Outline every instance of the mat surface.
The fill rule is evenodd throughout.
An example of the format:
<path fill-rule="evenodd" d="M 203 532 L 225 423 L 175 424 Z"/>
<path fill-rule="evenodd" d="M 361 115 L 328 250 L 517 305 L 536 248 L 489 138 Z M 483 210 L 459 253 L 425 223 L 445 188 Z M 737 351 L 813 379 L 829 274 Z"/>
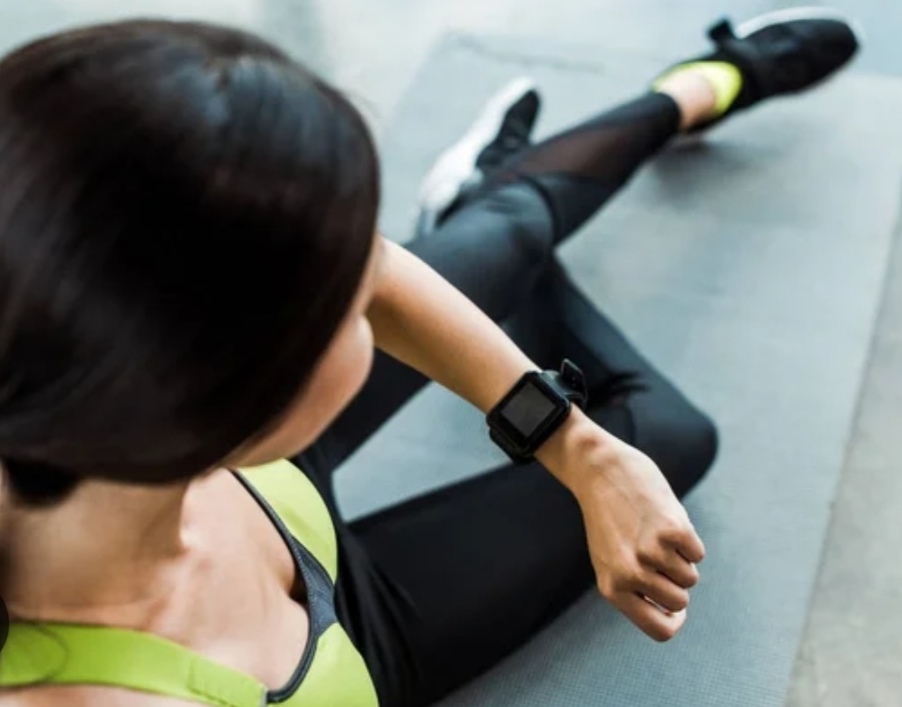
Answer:
<path fill-rule="evenodd" d="M 849 75 L 805 97 L 780 101 L 730 122 L 695 149 L 673 149 L 652 163 L 616 201 L 563 249 L 563 257 L 582 286 L 658 366 L 718 421 L 722 447 L 715 470 L 686 503 L 709 550 L 686 629 L 674 642 L 657 646 L 596 597 L 588 596 L 551 628 L 497 669 L 448 700 L 445 707 L 586 705 L 696 707 L 777 707 L 783 703 L 810 596 L 867 357 L 893 228 L 897 220 L 902 157 L 902 83 L 889 79 Z M 463 131 L 485 99 L 504 81 L 527 72 L 538 79 L 546 101 L 540 132 L 547 133 L 633 95 L 674 56 L 654 56 L 654 52 L 560 45 L 547 42 L 451 36 L 437 48 L 404 101 L 385 146 L 386 200 L 381 226 L 390 237 L 404 241 L 411 230 L 417 183 L 436 155 Z M 408 406 L 339 473 L 339 491 L 345 510 L 352 516 L 468 475 L 501 460 L 485 438 L 482 417 L 434 386 Z"/>

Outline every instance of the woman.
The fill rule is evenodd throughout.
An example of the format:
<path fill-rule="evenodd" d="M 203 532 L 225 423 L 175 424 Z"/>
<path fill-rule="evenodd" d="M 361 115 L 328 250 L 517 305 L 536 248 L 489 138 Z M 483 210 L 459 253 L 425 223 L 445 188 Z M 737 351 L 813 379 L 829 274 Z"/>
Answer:
<path fill-rule="evenodd" d="M 644 162 L 679 133 L 707 127 L 766 98 L 807 88 L 844 65 L 858 48 L 855 34 L 838 18 L 799 13 L 765 19 L 737 34 L 720 24 L 712 53 L 670 69 L 640 98 L 536 146 L 526 144 L 538 97 L 527 89 L 495 109 L 496 131 L 483 131 L 453 152 L 470 170 L 447 172 L 448 160 L 430 177 L 424 233 L 405 250 L 374 235 L 379 193 L 377 157 L 363 120 L 342 96 L 266 42 L 233 30 L 191 23 L 131 22 L 87 28 L 46 38 L 9 55 L 0 67 L 0 451 L 4 469 L 0 588 L 14 622 L 0 662 L 0 705 L 292 705 L 429 705 L 519 647 L 592 585 L 652 639 L 667 640 L 681 629 L 704 549 L 678 499 L 701 479 L 715 455 L 713 425 L 643 360 L 571 285 L 553 256 L 554 248 L 600 208 Z M 438 381 L 489 414 L 495 439 L 521 462 L 348 524 L 338 514 L 330 481 L 335 468 L 429 379 Z M 575 360 L 560 376 L 528 373 Z"/>

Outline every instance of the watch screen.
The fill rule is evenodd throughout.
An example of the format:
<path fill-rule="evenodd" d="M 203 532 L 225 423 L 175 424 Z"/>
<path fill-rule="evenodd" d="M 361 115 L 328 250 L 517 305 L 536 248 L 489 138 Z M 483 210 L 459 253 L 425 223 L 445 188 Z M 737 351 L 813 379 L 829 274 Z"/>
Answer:
<path fill-rule="evenodd" d="M 513 428 L 525 438 L 529 438 L 539 426 L 556 408 L 554 402 L 548 399 L 542 392 L 532 385 L 526 385 L 514 396 L 504 408 L 502 412 L 504 418 Z"/>

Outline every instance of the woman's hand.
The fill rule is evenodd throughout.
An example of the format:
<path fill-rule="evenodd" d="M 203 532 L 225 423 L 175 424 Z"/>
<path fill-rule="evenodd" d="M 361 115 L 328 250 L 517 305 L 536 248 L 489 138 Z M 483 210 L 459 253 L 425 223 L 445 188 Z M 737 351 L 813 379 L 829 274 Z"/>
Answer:
<path fill-rule="evenodd" d="M 655 640 L 665 641 L 674 637 L 685 623 L 690 590 L 700 578 L 696 566 L 704 558 L 705 550 L 684 509 L 661 472 L 647 456 L 605 432 L 578 411 L 574 411 L 570 421 L 536 455 L 574 494 L 582 510 L 599 592 L 638 627 Z"/>

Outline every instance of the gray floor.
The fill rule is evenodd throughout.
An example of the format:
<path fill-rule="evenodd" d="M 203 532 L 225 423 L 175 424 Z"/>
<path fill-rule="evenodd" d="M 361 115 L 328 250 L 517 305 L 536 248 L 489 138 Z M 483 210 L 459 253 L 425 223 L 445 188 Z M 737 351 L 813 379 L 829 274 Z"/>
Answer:
<path fill-rule="evenodd" d="M 436 37 L 450 29 L 482 30 L 626 45 L 635 37 L 653 37 L 660 47 L 675 56 L 698 46 L 700 28 L 724 11 L 739 17 L 792 4 L 759 0 L 696 0 L 680 3 L 658 0 L 428 0 L 179 0 L 134 1 L 126 5 L 108 0 L 31 0 L 27 3 L 4 3 L 0 10 L 0 47 L 4 48 L 36 34 L 74 22 L 146 12 L 221 20 L 256 29 L 291 47 L 295 53 L 363 100 L 368 114 L 379 133 L 388 125 L 398 101 Z M 790 707 L 888 706 L 902 703 L 902 615 L 897 609 L 902 593 L 902 570 L 896 558 L 902 538 L 902 483 L 893 463 L 902 456 L 902 440 L 894 428 L 902 415 L 902 378 L 894 374 L 902 361 L 902 249 L 895 258 L 842 483 L 805 640 L 798 659 Z M 855 12 L 867 29 L 869 44 L 856 69 L 902 76 L 902 51 L 895 40 L 902 21 L 902 4 L 889 0 L 837 0 L 834 5 Z"/>

